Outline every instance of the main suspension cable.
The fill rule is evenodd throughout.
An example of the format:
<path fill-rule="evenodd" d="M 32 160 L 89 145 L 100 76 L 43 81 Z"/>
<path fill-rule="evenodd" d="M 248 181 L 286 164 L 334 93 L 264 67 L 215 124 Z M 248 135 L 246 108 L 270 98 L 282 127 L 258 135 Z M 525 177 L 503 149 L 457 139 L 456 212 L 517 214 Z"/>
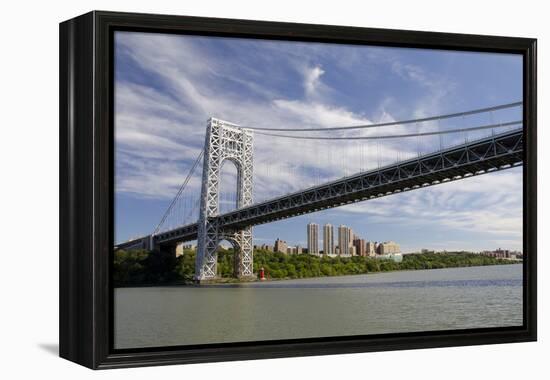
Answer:
<path fill-rule="evenodd" d="M 382 123 L 339 127 L 315 128 L 294 128 L 290 129 L 286 128 L 269 128 L 261 127 L 237 126 L 240 128 L 256 131 L 273 131 L 296 132 L 318 132 L 323 131 L 346 130 L 373 128 L 383 127 L 397 125 L 408 124 L 453 118 L 467 116 L 476 114 L 517 107 L 524 103 L 520 101 L 511 103 L 499 105 L 491 107 L 477 109 L 455 113 L 422 118 Z"/>
<path fill-rule="evenodd" d="M 352 136 L 348 137 L 336 136 L 301 136 L 281 134 L 261 132 L 254 132 L 255 134 L 278 137 L 293 139 L 320 140 L 376 140 L 385 139 L 404 138 L 421 136 L 440 135 L 460 132 L 464 132 L 488 129 L 519 125 L 523 123 L 521 120 L 509 122 L 467 128 L 463 128 L 441 131 L 426 132 L 406 134 L 387 135 L 369 136 Z"/>

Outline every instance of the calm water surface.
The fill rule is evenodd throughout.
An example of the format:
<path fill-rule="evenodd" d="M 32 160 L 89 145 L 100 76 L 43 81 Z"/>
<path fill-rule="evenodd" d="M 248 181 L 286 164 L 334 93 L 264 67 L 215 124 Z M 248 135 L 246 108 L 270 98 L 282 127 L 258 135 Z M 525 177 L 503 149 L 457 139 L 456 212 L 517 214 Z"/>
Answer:
<path fill-rule="evenodd" d="M 241 284 L 232 286 L 127 288 L 115 289 L 115 348 L 127 348 L 315 337 L 488 327 L 517 326 L 522 324 L 522 265 L 509 265 L 396 272 L 351 276 Z"/>

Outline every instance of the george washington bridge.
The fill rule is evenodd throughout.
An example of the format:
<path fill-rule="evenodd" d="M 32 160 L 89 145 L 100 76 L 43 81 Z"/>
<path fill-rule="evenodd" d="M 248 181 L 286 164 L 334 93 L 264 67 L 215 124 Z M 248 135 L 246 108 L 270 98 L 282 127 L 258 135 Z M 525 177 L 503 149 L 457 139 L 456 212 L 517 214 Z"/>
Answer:
<path fill-rule="evenodd" d="M 455 113 L 397 121 L 392 120 L 381 123 L 331 127 L 285 128 L 242 126 L 214 118 L 207 121 L 204 145 L 190 166 L 181 186 L 158 224 L 149 235 L 117 244 L 114 249 L 174 250 L 180 242 L 197 240 L 197 253 L 195 267 L 196 281 L 214 280 L 217 272 L 217 247 L 222 240 L 230 241 L 235 250 L 235 277 L 253 277 L 253 226 L 331 208 L 414 190 L 511 168 L 522 165 L 524 156 L 522 102 L 517 102 Z M 222 168 L 227 161 L 235 165 L 236 190 L 223 194 Z M 280 185 L 273 187 L 274 178 Z"/>

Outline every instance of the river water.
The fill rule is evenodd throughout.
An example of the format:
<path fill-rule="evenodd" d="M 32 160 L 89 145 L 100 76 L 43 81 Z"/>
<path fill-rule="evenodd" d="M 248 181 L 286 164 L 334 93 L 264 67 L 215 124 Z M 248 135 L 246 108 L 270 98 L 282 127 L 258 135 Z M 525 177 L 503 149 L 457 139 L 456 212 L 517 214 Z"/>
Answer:
<path fill-rule="evenodd" d="M 201 287 L 160 287 L 115 289 L 115 348 L 130 348 L 263 340 L 373 334 L 486 327 L 517 326 L 522 325 L 522 265 L 509 265 L 391 272 L 361 275 Z"/>

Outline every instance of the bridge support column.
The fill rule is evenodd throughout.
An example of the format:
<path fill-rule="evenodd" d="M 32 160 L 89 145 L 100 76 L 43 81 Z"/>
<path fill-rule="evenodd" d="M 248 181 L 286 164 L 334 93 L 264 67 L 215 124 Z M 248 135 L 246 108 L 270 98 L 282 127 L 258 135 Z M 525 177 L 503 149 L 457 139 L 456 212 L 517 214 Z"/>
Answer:
<path fill-rule="evenodd" d="M 218 232 L 218 227 L 216 221 L 201 220 L 200 219 L 198 229 L 197 254 L 195 264 L 195 279 L 200 282 L 203 281 L 213 280 L 217 278 L 217 248 L 220 240 Z"/>
<path fill-rule="evenodd" d="M 161 245 L 157 245 L 154 249 L 155 251 L 160 252 L 168 256 L 174 257 L 175 258 L 176 256 L 177 244 L 159 244 Z"/>
<path fill-rule="evenodd" d="M 221 170 L 223 163 L 227 160 L 233 162 L 237 169 L 237 198 L 236 207 L 239 208 L 250 205 L 252 201 L 253 141 L 251 132 L 236 125 L 218 119 L 210 118 L 208 122 L 205 141 L 200 213 L 198 227 L 197 254 L 195 268 L 195 278 L 198 282 L 214 280 L 217 276 L 217 248 L 220 241 L 225 239 L 232 243 L 235 251 L 235 261 L 234 274 L 240 278 L 248 278 L 253 276 L 252 228 L 248 227 L 238 231 L 223 231 L 216 220 L 219 210 L 219 193 Z"/>
<path fill-rule="evenodd" d="M 234 273 L 235 277 L 245 280 L 250 279 L 255 279 L 256 277 L 253 273 L 253 256 L 252 233 L 252 228 L 250 227 L 233 234 L 235 255 L 234 262 Z"/>

